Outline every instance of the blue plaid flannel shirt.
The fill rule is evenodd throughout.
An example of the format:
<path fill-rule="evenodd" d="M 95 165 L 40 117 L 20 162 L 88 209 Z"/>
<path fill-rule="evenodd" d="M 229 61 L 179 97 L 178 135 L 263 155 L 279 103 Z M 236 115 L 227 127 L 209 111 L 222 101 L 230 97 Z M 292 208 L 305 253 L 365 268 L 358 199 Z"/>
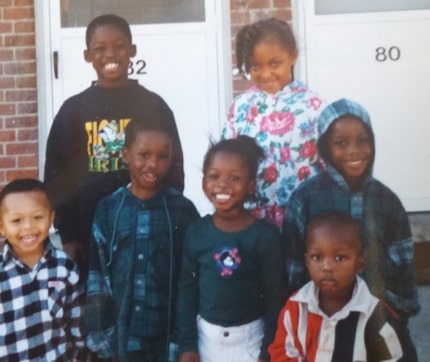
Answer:
<path fill-rule="evenodd" d="M 94 219 L 89 274 L 87 285 L 87 303 L 85 317 L 85 324 L 88 329 L 87 346 L 102 358 L 114 356 L 125 356 L 128 351 L 142 350 L 142 343 L 152 339 L 167 339 L 167 335 L 173 328 L 170 324 L 174 319 L 173 312 L 168 320 L 169 302 L 174 312 L 177 280 L 184 236 L 189 224 L 199 216 L 193 203 L 173 189 L 165 189 L 152 199 L 146 200 L 137 199 L 126 187 L 122 187 L 101 201 L 98 205 Z M 169 288 L 171 282 L 172 292 L 169 301 Z"/>
<path fill-rule="evenodd" d="M 339 210 L 350 214 L 361 224 L 364 237 L 363 241 L 367 260 L 367 269 L 363 276 L 373 293 L 384 299 L 402 316 L 406 318 L 415 314 L 420 310 L 413 263 L 413 242 L 407 215 L 398 197 L 382 183 L 370 176 L 364 182 L 361 192 L 352 192 L 344 179 L 332 166 L 328 165 L 326 171 L 308 180 L 299 186 L 289 199 L 282 231 L 284 241 L 286 249 L 286 265 L 288 276 L 288 288 L 290 294 L 305 284 L 309 279 L 304 260 L 305 247 L 304 238 L 306 226 L 313 217 L 327 210 Z"/>

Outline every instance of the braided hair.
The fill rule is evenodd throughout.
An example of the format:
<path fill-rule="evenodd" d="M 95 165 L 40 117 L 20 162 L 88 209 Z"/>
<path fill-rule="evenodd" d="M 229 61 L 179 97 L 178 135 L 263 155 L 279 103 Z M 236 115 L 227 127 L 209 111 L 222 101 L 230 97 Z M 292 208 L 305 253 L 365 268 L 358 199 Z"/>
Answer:
<path fill-rule="evenodd" d="M 273 39 L 278 42 L 281 47 L 285 49 L 288 53 L 293 54 L 297 53 L 297 47 L 294 35 L 288 23 L 282 20 L 275 18 L 270 18 L 268 19 L 264 19 L 245 26 L 239 31 L 236 37 L 236 65 L 239 71 L 243 73 L 249 73 L 251 65 L 254 48 L 259 43 L 266 40 Z"/>

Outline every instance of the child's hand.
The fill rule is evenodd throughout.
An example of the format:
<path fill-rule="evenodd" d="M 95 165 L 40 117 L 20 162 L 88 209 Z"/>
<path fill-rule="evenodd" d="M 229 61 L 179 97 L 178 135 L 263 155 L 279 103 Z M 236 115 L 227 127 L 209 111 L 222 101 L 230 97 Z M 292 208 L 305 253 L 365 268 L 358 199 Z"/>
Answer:
<path fill-rule="evenodd" d="M 200 362 L 199 354 L 195 352 L 185 352 L 181 354 L 178 362 Z"/>

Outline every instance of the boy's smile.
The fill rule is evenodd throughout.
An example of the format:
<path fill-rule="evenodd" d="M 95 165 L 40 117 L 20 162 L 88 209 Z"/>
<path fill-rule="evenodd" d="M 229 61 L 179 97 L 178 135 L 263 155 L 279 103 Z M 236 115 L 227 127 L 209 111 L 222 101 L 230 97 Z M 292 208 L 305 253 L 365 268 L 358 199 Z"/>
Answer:
<path fill-rule="evenodd" d="M 143 199 L 147 199 L 155 196 L 162 184 L 171 164 L 172 152 L 172 141 L 168 135 L 159 131 L 141 131 L 137 133 L 134 141 L 129 148 L 124 148 L 123 153 L 124 160 L 128 165 L 131 181 L 130 191 L 137 197 Z"/>
<path fill-rule="evenodd" d="M 373 149 L 371 140 L 371 136 L 368 129 L 362 121 L 353 116 L 347 115 L 335 121 L 330 128 L 328 142 L 328 146 L 331 163 L 345 179 L 353 190 L 359 189 L 364 178 L 373 159 Z"/>
<path fill-rule="evenodd" d="M 84 52 L 84 56 L 86 61 L 91 63 L 97 74 L 98 80 L 98 84 L 103 87 L 115 87 L 124 85 L 128 79 L 128 69 L 130 58 L 136 56 L 136 45 L 130 44 L 129 40 L 122 30 L 118 27 L 114 25 L 103 25 L 96 28 L 91 38 L 88 48 Z"/>
<path fill-rule="evenodd" d="M 37 263 L 42 256 L 44 251 L 44 242 L 49 234 L 49 229 L 53 221 L 54 213 L 51 209 L 46 195 L 39 191 L 22 192 L 12 193 L 4 198 L 1 208 L 1 231 L 11 245 L 15 255 L 26 264 L 31 267 Z"/>

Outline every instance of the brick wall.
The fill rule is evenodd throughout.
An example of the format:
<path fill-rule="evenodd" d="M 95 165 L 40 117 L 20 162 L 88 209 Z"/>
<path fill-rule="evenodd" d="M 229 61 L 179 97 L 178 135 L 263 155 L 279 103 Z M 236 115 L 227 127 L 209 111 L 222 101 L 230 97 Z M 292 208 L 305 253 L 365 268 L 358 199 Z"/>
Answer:
<path fill-rule="evenodd" d="M 232 63 L 234 68 L 236 63 L 235 58 L 235 36 L 242 26 L 259 20 L 265 18 L 275 17 L 289 21 L 291 21 L 291 0 L 230 0 L 230 14 L 232 43 Z M 235 76 L 233 79 L 233 88 L 234 96 L 250 86 L 250 82 L 246 80 L 241 76 Z"/>
<path fill-rule="evenodd" d="M 0 186 L 18 177 L 38 177 L 38 130 L 37 107 L 36 72 L 34 21 L 34 0 L 0 0 Z M 232 45 L 233 52 L 232 61 L 235 65 L 234 50 L 234 39 L 238 30 L 245 24 L 273 16 L 289 20 L 291 19 L 291 0 L 230 0 Z M 236 76 L 233 81 L 234 95 L 249 87 L 249 82 L 240 77 Z"/>
<path fill-rule="evenodd" d="M 3 185 L 9 181 L 19 177 L 38 177 L 38 134 L 36 76 L 34 19 L 34 11 L 33 0 L 0 0 L 0 146 L 0 185 Z"/>

